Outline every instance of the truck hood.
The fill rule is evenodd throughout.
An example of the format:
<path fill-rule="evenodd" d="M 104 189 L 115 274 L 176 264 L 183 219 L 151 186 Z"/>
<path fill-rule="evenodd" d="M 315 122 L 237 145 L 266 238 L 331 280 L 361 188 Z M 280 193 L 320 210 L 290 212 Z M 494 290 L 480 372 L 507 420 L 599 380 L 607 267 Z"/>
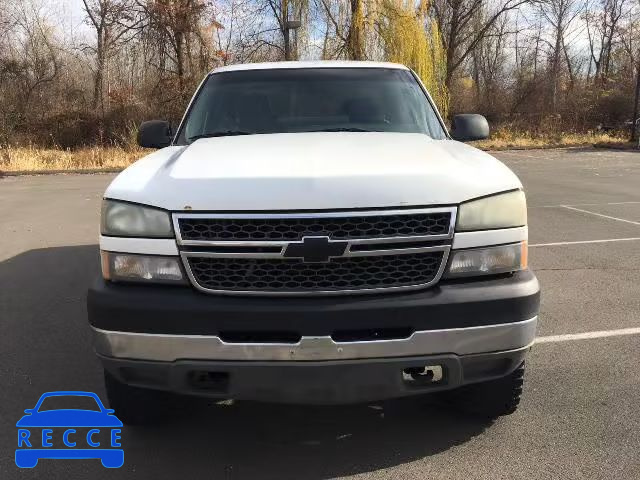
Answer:
<path fill-rule="evenodd" d="M 217 211 L 302 210 L 441 205 L 452 205 L 474 198 L 521 187 L 519 180 L 506 166 L 491 156 L 467 145 L 450 140 L 433 140 L 421 134 L 374 132 L 360 133 L 343 132 L 337 133 L 320 132 L 314 133 L 269 134 L 201 139 L 188 146 L 173 146 L 158 151 L 138 161 L 121 173 L 107 189 L 105 197 L 151 205 L 174 211 L 187 209 Z"/>

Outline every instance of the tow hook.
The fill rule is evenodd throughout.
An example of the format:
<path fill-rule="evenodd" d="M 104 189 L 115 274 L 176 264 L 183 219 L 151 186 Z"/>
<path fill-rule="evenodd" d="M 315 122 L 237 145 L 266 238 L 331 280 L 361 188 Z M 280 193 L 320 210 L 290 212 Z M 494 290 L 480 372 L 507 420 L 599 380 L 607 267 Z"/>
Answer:
<path fill-rule="evenodd" d="M 439 365 L 430 365 L 426 366 L 405 368 L 402 373 L 403 382 L 415 385 L 426 385 L 440 382 L 443 378 L 443 368 Z"/>

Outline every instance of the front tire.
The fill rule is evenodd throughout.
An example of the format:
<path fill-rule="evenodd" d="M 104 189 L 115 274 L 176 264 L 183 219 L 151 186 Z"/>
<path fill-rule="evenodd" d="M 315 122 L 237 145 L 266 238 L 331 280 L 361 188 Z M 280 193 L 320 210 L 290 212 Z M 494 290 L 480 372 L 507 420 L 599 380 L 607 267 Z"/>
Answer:
<path fill-rule="evenodd" d="M 509 415 L 517 411 L 523 389 L 525 366 L 523 361 L 513 372 L 506 376 L 498 379 L 465 386 L 444 393 L 444 402 L 449 405 L 466 413 L 490 419 L 495 419 L 501 416 Z"/>
<path fill-rule="evenodd" d="M 125 425 L 143 425 L 163 422 L 169 415 L 168 401 L 171 394 L 166 392 L 131 386 L 119 381 L 112 375 L 106 371 L 104 373 L 105 387 L 109 404 L 111 408 L 115 410 L 115 414 Z"/>

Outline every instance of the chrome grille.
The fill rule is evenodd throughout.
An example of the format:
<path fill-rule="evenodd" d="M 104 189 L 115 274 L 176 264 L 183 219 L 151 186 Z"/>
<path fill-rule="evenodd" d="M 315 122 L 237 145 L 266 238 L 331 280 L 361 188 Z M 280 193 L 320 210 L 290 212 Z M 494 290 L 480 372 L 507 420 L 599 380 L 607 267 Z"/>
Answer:
<path fill-rule="evenodd" d="M 423 213 L 359 215 L 353 212 L 344 217 L 326 216 L 320 217 L 304 216 L 260 218 L 208 218 L 204 217 L 188 218 L 179 218 L 178 223 L 183 241 L 294 241 L 302 239 L 305 235 L 326 236 L 338 240 L 345 240 L 363 238 L 386 238 L 393 237 L 447 235 L 451 224 L 451 212 L 443 212 Z"/>
<path fill-rule="evenodd" d="M 254 292 L 275 293 L 285 291 L 291 293 L 305 293 L 317 291 L 333 292 L 383 288 L 388 289 L 430 283 L 438 273 L 444 255 L 443 251 L 410 254 L 337 258 L 325 263 L 305 263 L 299 260 L 289 259 L 210 258 L 193 256 L 188 258 L 188 264 L 195 280 L 201 287 L 211 290 L 225 290 L 239 292 Z"/>
<path fill-rule="evenodd" d="M 436 283 L 444 270 L 451 245 L 456 214 L 456 207 L 422 209 L 297 213 L 177 213 L 173 215 L 174 226 L 185 269 L 193 285 L 201 291 L 223 294 L 292 295 L 359 293 L 425 288 Z"/>

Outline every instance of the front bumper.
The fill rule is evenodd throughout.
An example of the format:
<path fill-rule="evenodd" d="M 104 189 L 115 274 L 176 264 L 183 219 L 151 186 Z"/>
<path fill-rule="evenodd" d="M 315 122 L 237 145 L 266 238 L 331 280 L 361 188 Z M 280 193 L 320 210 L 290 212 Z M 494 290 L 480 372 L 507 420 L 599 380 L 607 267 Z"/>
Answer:
<path fill-rule="evenodd" d="M 524 321 L 505 324 L 414 332 L 409 337 L 384 340 L 336 341 L 330 336 L 304 336 L 295 343 L 269 343 L 227 342 L 217 336 L 152 334 L 124 332 L 112 332 L 94 328 L 94 348 L 99 355 L 109 357 L 168 362 L 173 362 L 184 359 L 198 360 L 265 361 L 298 361 L 302 362 L 336 360 L 401 357 L 441 353 L 450 353 L 462 355 L 509 350 L 530 346 L 534 341 L 537 321 L 535 317 Z"/>
<path fill-rule="evenodd" d="M 317 405 L 358 403 L 383 400 L 452 389 L 462 385 L 500 378 L 512 372 L 522 363 L 529 346 L 509 351 L 460 356 L 452 354 L 354 360 L 310 362 L 288 361 L 258 362 L 181 360 L 174 362 L 154 362 L 101 357 L 104 368 L 121 382 L 141 387 L 216 398 Z M 426 367 L 438 367 L 441 373 L 438 378 L 421 377 L 413 378 L 408 374 L 412 369 L 422 370 Z"/>
<path fill-rule="evenodd" d="M 122 382 L 145 387 L 224 398 L 311 403 L 344 403 L 375 400 L 450 388 L 507 375 L 521 363 L 535 336 L 539 303 L 539 284 L 530 270 L 499 278 L 441 283 L 432 289 L 410 293 L 336 298 L 237 298 L 206 295 L 187 288 L 111 284 L 100 281 L 89 291 L 88 302 L 89 320 L 93 328 L 95 348 L 106 369 Z M 441 381 L 408 381 L 406 371 L 437 365 L 443 372 Z"/>
<path fill-rule="evenodd" d="M 539 284 L 533 273 L 528 270 L 499 278 L 450 281 L 442 281 L 435 287 L 414 292 L 334 297 L 300 298 L 231 297 L 205 294 L 188 287 L 110 283 L 100 279 L 89 289 L 87 303 L 89 324 L 95 328 L 106 331 L 174 335 L 197 335 L 227 337 L 237 337 L 239 333 L 272 332 L 287 333 L 294 337 L 343 336 L 353 337 L 358 332 L 392 329 L 414 332 L 495 325 L 525 321 L 537 316 L 539 307 Z"/>

